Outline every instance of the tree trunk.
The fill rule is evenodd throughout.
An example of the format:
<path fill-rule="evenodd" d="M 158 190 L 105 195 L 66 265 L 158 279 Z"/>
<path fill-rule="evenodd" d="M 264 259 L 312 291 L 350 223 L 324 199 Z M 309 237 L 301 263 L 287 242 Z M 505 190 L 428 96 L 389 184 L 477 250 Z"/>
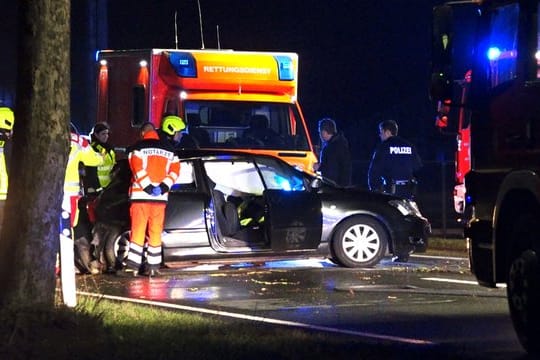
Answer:
<path fill-rule="evenodd" d="M 21 308 L 53 308 L 55 298 L 55 265 L 59 242 L 59 218 L 69 146 L 70 36 L 70 0 L 20 0 L 18 19 L 18 72 L 12 158 L 10 170 L 10 187 L 5 207 L 3 224 L 0 235 L 0 307 Z"/>

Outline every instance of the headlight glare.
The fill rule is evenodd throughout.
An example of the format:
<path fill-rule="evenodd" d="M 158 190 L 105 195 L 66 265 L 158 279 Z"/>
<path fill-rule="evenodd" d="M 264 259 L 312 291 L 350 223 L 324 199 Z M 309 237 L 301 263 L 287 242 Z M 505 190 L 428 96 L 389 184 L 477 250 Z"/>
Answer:
<path fill-rule="evenodd" d="M 405 216 L 410 215 L 415 215 L 421 217 L 423 217 L 422 216 L 417 205 L 414 201 L 411 201 L 404 199 L 395 200 L 397 199 L 391 201 L 390 199 L 389 204 L 396 208 L 397 210 Z"/>

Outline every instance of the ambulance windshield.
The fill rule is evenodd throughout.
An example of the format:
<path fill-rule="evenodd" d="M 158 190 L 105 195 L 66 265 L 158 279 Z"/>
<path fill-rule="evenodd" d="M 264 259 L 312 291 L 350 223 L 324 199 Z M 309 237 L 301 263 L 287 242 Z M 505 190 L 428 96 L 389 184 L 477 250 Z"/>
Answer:
<path fill-rule="evenodd" d="M 281 103 L 272 103 L 236 101 L 206 101 L 198 100 L 184 102 L 184 117 L 187 121 L 187 132 L 197 140 L 201 148 L 226 148 L 280 150 L 309 151 L 309 145 L 305 129 L 297 109 L 293 104 Z"/>

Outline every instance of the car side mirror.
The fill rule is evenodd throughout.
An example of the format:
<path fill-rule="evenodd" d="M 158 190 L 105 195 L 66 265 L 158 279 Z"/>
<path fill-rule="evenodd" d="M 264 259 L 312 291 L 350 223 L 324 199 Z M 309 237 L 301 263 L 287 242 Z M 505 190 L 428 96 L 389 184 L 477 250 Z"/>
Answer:
<path fill-rule="evenodd" d="M 311 181 L 310 186 L 312 190 L 317 190 L 321 188 L 322 184 L 322 180 L 319 178 L 315 178 Z"/>

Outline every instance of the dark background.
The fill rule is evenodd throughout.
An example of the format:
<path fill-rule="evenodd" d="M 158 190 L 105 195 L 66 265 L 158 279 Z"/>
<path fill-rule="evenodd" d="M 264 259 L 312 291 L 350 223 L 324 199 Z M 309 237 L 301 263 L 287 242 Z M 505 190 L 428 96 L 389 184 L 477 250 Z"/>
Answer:
<path fill-rule="evenodd" d="M 365 176 L 371 154 L 378 141 L 377 124 L 384 119 L 394 119 L 400 124 L 400 134 L 417 145 L 426 165 L 420 177 L 425 206 L 441 201 L 451 206 L 451 190 L 453 183 L 454 136 L 440 134 L 434 127 L 434 108 L 427 93 L 430 68 L 431 34 L 431 10 L 441 0 L 337 0 L 333 1 L 305 0 L 200 0 L 203 32 L 201 37 L 197 0 L 78 0 L 72 2 L 72 121 L 84 132 L 89 132 L 94 121 L 95 81 L 95 51 L 99 49 L 162 48 L 175 48 L 175 12 L 179 48 L 194 49 L 209 48 L 262 51 L 290 51 L 299 53 L 299 99 L 314 141 L 318 143 L 317 122 L 322 117 L 333 117 L 350 142 L 354 164 L 353 177 L 356 184 L 366 186 Z M 14 106 L 16 73 L 16 0 L 4 0 L 0 20 L 0 101 L 9 106 Z"/>

